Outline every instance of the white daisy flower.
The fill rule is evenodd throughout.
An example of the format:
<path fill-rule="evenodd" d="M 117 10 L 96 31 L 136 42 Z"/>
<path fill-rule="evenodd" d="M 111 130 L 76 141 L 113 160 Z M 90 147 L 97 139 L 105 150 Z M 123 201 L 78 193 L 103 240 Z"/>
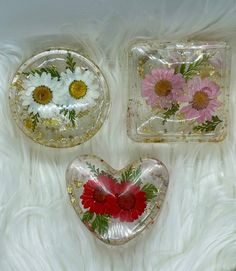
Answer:
<path fill-rule="evenodd" d="M 56 78 L 52 78 L 51 75 L 44 72 L 42 75 L 37 74 L 31 75 L 25 80 L 24 79 L 23 84 L 24 90 L 20 93 L 20 97 L 22 101 L 22 106 L 28 106 L 28 110 L 30 113 L 37 114 L 37 113 L 43 118 L 50 118 L 54 116 L 59 113 L 58 107 L 55 103 L 60 95 L 61 88 L 60 84 Z"/>
<path fill-rule="evenodd" d="M 99 96 L 98 88 L 100 87 L 95 82 L 95 76 L 88 70 L 82 71 L 78 66 L 73 73 L 70 69 L 67 69 L 65 73 L 61 73 L 61 80 L 63 83 L 63 95 L 59 98 L 61 98 L 61 105 L 65 105 L 67 109 L 79 111 L 95 105 L 95 101 Z"/>

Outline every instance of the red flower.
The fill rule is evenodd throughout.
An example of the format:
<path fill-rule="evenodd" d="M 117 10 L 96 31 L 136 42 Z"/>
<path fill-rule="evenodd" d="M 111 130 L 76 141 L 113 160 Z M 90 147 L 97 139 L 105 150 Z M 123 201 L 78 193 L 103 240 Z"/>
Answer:
<path fill-rule="evenodd" d="M 139 186 L 133 183 L 128 181 L 120 183 L 116 183 L 113 179 L 107 176 L 103 175 L 102 176 L 98 176 L 96 180 L 88 180 L 84 185 L 84 190 L 80 198 L 83 205 L 85 209 L 89 209 L 89 211 L 98 214 L 107 214 L 111 215 L 115 218 L 119 218 L 123 222 L 132 222 L 142 215 L 146 207 L 146 197 L 144 192 L 140 190 Z"/>
<path fill-rule="evenodd" d="M 116 184 L 116 189 L 117 203 L 119 207 L 119 212 L 116 214 L 113 213 L 114 217 L 118 218 L 123 222 L 131 222 L 135 220 L 141 215 L 142 215 L 146 207 L 146 197 L 144 192 L 140 190 L 139 186 L 131 182 L 125 181 L 127 182 L 119 183 L 121 184 Z"/>
<path fill-rule="evenodd" d="M 98 176 L 96 180 L 89 180 L 83 185 L 84 189 L 83 193 L 80 198 L 85 209 L 89 209 L 89 211 L 98 214 L 111 214 L 111 215 L 118 212 L 118 205 L 117 207 L 115 192 L 116 188 L 116 184 L 113 179 L 109 178 L 108 176 L 102 175 L 103 176 Z"/>

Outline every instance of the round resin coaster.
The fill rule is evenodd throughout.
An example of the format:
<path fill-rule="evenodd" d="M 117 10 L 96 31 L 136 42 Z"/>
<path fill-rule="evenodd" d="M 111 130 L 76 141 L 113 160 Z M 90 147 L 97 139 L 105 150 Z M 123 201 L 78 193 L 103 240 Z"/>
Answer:
<path fill-rule="evenodd" d="M 117 245 L 125 243 L 132 239 L 152 224 L 159 214 L 167 191 L 169 181 L 167 168 L 159 160 L 146 158 L 133 162 L 122 170 L 116 171 L 101 159 L 97 157 L 85 155 L 77 158 L 69 165 L 66 173 L 67 187 L 71 202 L 76 212 L 86 227 L 98 238 L 105 243 L 112 245 Z"/>
<path fill-rule="evenodd" d="M 69 50 L 59 49 L 50 49 L 34 56 L 25 62 L 18 70 L 13 80 L 10 91 L 10 105 L 13 116 L 18 126 L 22 129 L 25 134 L 35 141 L 46 146 L 57 147 L 71 147 L 83 143 L 95 135 L 102 125 L 106 117 L 109 106 L 109 97 L 107 84 L 99 68 L 92 62 L 77 52 Z"/>

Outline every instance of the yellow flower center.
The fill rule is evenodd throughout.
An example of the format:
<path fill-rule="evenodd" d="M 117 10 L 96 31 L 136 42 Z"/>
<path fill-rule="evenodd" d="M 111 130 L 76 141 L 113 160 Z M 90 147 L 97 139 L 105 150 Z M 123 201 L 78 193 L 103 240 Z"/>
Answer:
<path fill-rule="evenodd" d="M 192 102 L 192 107 L 197 110 L 202 110 L 206 108 L 207 108 L 208 105 L 210 100 L 208 94 L 203 91 L 198 91 L 194 94 Z"/>
<path fill-rule="evenodd" d="M 87 92 L 87 85 L 81 80 L 75 80 L 70 84 L 69 88 L 69 92 L 72 97 L 76 99 L 79 99 L 85 96 Z"/>
<path fill-rule="evenodd" d="M 35 88 L 32 95 L 35 102 L 39 104 L 45 105 L 50 103 L 52 101 L 53 95 L 51 89 L 46 86 L 42 85 Z"/>
<path fill-rule="evenodd" d="M 157 82 L 154 88 L 155 89 L 155 93 L 159 96 L 163 96 L 161 97 L 167 96 L 169 95 L 172 89 L 172 85 L 170 81 L 166 80 L 161 80 Z"/>

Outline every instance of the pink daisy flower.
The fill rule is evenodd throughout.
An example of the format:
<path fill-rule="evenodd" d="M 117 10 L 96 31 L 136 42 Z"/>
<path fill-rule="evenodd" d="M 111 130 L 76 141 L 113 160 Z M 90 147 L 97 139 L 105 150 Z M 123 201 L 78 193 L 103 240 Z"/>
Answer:
<path fill-rule="evenodd" d="M 196 119 L 200 123 L 204 123 L 207 119 L 209 122 L 212 118 L 212 115 L 221 104 L 222 103 L 216 99 L 220 95 L 219 86 L 208 78 L 202 79 L 198 76 L 196 76 L 188 82 L 188 100 L 189 104 L 181 109 L 180 112 L 184 113 L 185 117 L 188 119 Z"/>
<path fill-rule="evenodd" d="M 142 82 L 141 87 L 141 94 L 146 100 L 147 104 L 151 106 L 151 107 L 158 106 L 161 108 L 170 108 L 173 102 L 180 101 L 183 96 L 183 88 L 185 81 L 181 73 L 175 75 L 174 69 L 170 69 L 166 68 L 165 69 L 158 68 L 152 70 L 151 73 L 146 75 Z"/>

